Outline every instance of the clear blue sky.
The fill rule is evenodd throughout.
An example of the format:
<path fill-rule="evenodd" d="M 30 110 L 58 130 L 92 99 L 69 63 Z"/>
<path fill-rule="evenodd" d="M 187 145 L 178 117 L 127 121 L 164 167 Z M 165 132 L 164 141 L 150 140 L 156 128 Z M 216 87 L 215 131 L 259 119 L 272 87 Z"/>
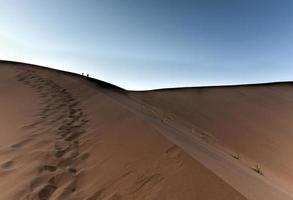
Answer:
<path fill-rule="evenodd" d="M 277 81 L 293 80 L 293 1 L 287 0 L 172 0 L 55 0 L 46 1 L 41 0 L 0 0 L 0 59 L 14 60 L 38 64 L 80 73 L 85 72 L 96 78 L 113 83 L 124 88 L 136 90 L 169 87 L 235 84 Z"/>

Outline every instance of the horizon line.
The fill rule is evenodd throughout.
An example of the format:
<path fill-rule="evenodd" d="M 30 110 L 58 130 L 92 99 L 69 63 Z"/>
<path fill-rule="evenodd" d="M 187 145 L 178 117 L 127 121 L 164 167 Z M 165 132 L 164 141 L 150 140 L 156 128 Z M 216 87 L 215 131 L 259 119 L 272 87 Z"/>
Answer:
<path fill-rule="evenodd" d="M 235 84 L 228 84 L 212 85 L 192 86 L 166 87 L 150 89 L 134 90 L 130 90 L 114 84 L 110 82 L 107 82 L 103 80 L 92 77 L 86 77 L 86 75 L 83 75 L 76 72 L 59 69 L 34 63 L 25 62 L 21 61 L 9 60 L 4 60 L 0 59 L 0 63 L 6 63 L 17 64 L 28 65 L 45 69 L 73 75 L 87 78 L 92 81 L 97 81 L 103 84 L 108 84 L 108 86 L 114 87 L 114 88 L 129 92 L 142 92 L 161 91 L 174 90 L 195 89 L 202 89 L 223 88 L 239 87 L 256 86 L 270 85 L 287 84 L 293 84 L 293 80 L 278 81 L 264 82 L 245 83 Z"/>

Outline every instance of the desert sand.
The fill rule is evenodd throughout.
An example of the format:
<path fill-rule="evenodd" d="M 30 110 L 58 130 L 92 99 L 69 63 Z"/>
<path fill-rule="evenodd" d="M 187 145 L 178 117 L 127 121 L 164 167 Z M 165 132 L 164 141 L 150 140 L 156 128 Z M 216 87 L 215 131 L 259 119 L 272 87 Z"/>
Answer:
<path fill-rule="evenodd" d="M 2 61 L 0 67 L 0 199 L 7 200 L 31 199 L 105 200 L 125 199 L 152 200 L 178 200 L 240 200 L 249 199 L 282 200 L 293 199 L 293 164 L 290 158 L 293 126 L 291 122 L 293 118 L 293 85 L 289 83 L 222 87 L 172 89 L 141 92 L 126 91 L 111 84 L 74 74 L 26 64 Z M 261 175 L 253 169 L 259 164 Z"/>

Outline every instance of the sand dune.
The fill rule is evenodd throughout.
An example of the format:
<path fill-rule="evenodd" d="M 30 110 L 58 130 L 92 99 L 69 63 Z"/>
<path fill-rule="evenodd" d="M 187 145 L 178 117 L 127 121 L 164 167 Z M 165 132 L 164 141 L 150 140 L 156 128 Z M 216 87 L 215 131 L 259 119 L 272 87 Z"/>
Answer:
<path fill-rule="evenodd" d="M 266 199 L 292 199 L 292 165 L 290 158 L 291 127 L 290 123 L 293 113 L 290 109 L 293 95 L 293 87 L 289 84 L 209 88 L 197 88 L 139 92 L 130 92 L 109 84 L 77 75 L 19 63 L 1 62 L 0 67 L 0 193 L 0 199 L 62 199 L 104 200 L 125 199 L 205 199 L 209 200 Z M 257 174 L 252 168 L 259 164 L 264 175 Z M 239 155 L 239 160 L 230 155 Z"/>
<path fill-rule="evenodd" d="M 291 199 L 293 192 L 292 182 L 293 166 L 290 156 L 293 150 L 292 145 L 293 137 L 292 133 L 293 127 L 292 120 L 293 122 L 293 83 L 275 83 L 273 84 L 264 84 L 244 86 L 222 87 L 192 88 L 154 91 L 131 94 L 135 99 L 153 111 L 154 116 L 160 118 L 168 126 L 180 131 L 179 137 L 186 136 L 188 141 L 181 142 L 181 147 L 189 150 L 191 154 L 195 154 L 195 157 L 216 173 L 251 199 Z M 215 159 L 211 162 L 207 156 L 210 152 L 210 157 L 215 156 L 215 150 L 220 154 L 218 159 L 228 160 L 224 157 L 237 157 L 237 161 L 246 173 L 240 173 L 238 167 L 238 175 L 244 175 L 240 178 L 228 177 L 234 174 L 231 165 L 235 168 L 234 164 L 224 165 L 218 169 L 215 166 Z M 261 166 L 261 170 L 265 177 L 256 177 L 252 179 L 260 179 L 257 184 L 250 185 L 252 177 L 247 180 L 249 176 L 248 173 L 252 176 L 257 165 Z M 208 153 L 204 153 L 204 157 L 200 157 L 198 150 L 197 143 L 204 143 L 205 151 L 209 151 Z M 288 193 L 287 197 L 275 194 Z M 268 186 L 264 187 L 260 182 L 264 183 Z M 272 186 L 277 190 L 269 189 Z M 174 138 L 175 141 L 179 139 Z"/>

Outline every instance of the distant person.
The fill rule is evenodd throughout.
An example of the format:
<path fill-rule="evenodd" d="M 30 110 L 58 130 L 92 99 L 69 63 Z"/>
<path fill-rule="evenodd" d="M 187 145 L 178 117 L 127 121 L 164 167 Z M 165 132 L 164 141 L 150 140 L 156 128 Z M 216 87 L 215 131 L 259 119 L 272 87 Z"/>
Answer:
<path fill-rule="evenodd" d="M 87 77 L 89 77 L 89 74 L 87 74 Z"/>
<path fill-rule="evenodd" d="M 82 73 L 82 76 L 84 76 L 84 73 Z"/>

